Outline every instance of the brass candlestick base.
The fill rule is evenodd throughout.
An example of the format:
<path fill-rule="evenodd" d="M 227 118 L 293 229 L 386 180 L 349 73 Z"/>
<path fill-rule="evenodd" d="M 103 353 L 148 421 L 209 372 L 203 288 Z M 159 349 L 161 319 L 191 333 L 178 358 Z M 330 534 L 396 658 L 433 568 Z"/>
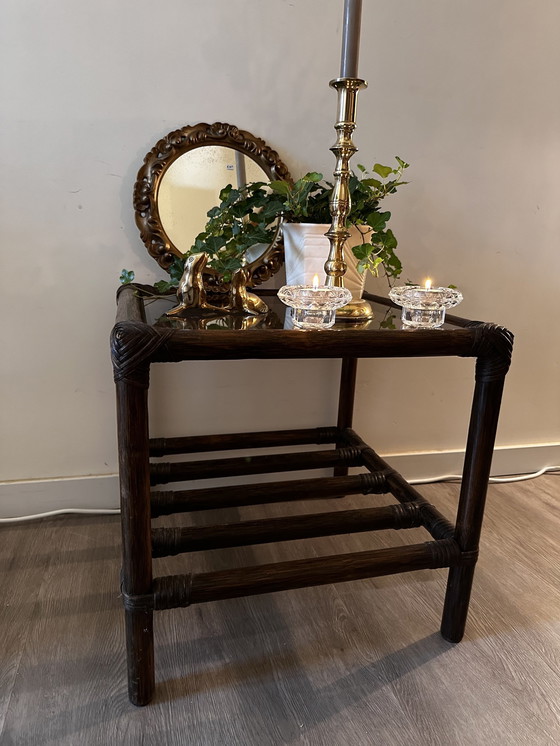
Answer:
<path fill-rule="evenodd" d="M 337 141 L 331 149 L 336 158 L 333 189 L 330 204 L 332 223 L 326 235 L 330 242 L 330 251 L 325 267 L 327 285 L 343 288 L 343 277 L 346 271 L 343 248 L 349 233 L 346 227 L 346 222 L 351 206 L 349 187 L 350 172 L 349 161 L 357 150 L 352 140 L 352 135 L 356 125 L 355 120 L 356 114 L 357 94 L 360 89 L 367 87 L 367 83 L 363 80 L 355 78 L 338 78 L 329 83 L 338 93 L 338 109 L 335 127 L 337 134 Z M 336 312 L 337 319 L 352 321 L 363 321 L 373 318 L 373 310 L 366 300 L 353 300 Z"/>
<path fill-rule="evenodd" d="M 346 321 L 359 323 L 373 319 L 374 315 L 373 309 L 370 303 L 364 299 L 353 299 L 347 304 L 336 311 L 336 317 L 337 321 Z"/>

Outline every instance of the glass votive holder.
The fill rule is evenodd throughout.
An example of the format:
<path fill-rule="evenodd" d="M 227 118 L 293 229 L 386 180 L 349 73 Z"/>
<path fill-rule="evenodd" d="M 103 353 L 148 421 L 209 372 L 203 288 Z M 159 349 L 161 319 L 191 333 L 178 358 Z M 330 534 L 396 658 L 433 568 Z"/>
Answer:
<path fill-rule="evenodd" d="M 332 327 L 335 322 L 336 310 L 347 304 L 352 298 L 351 292 L 345 288 L 324 286 L 292 285 L 294 286 L 283 286 L 278 292 L 278 296 L 282 302 L 291 308 L 293 323 L 295 327 L 302 329 L 324 329 Z"/>
<path fill-rule="evenodd" d="M 425 287 L 412 285 L 396 287 L 391 289 L 389 296 L 393 302 L 402 307 L 401 319 L 404 326 L 419 328 L 438 328 L 444 324 L 446 309 L 456 306 L 463 300 L 462 294 L 457 289 L 441 287 Z"/>

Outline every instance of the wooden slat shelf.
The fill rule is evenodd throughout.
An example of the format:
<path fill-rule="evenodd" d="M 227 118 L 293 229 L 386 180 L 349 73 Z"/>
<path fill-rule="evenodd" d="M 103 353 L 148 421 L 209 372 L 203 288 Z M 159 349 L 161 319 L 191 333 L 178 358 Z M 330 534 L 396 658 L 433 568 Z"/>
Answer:
<path fill-rule="evenodd" d="M 250 484 L 179 491 L 151 491 L 151 511 L 152 517 L 177 513 L 232 507 L 318 499 L 338 498 L 353 494 L 384 493 L 388 491 L 384 472 L 358 474 L 353 476 L 327 477 L 311 479 L 290 480 L 260 484 Z"/>
<path fill-rule="evenodd" d="M 450 539 L 400 547 L 305 559 L 191 575 L 179 575 L 154 578 L 153 585 L 154 609 L 161 610 L 225 599 L 361 579 L 416 570 L 455 566 L 461 564 L 461 553 L 457 544 Z M 134 599 L 129 599 L 129 604 L 134 606 Z"/>
<path fill-rule="evenodd" d="M 196 527 L 170 528 L 157 528 L 152 530 L 152 557 L 160 557 L 189 552 L 283 541 L 386 529 L 399 529 L 417 527 L 422 525 L 421 505 L 414 503 L 400 505 L 326 513 L 304 514 L 272 519 L 247 521 L 230 524 Z"/>
<path fill-rule="evenodd" d="M 218 451 L 223 450 L 286 446 L 313 444 L 334 443 L 339 435 L 338 427 L 324 428 L 296 429 L 281 431 L 268 431 L 233 434 L 228 434 L 150 439 L 150 456 L 154 457 L 175 454 Z"/>
<path fill-rule="evenodd" d="M 176 463 L 167 462 L 150 464 L 150 482 L 154 485 L 177 481 L 182 481 L 233 476 L 237 476 L 324 468 L 340 466 L 360 466 L 362 462 L 359 448 L 349 447 L 347 448 L 297 453 L 250 456 Z"/>

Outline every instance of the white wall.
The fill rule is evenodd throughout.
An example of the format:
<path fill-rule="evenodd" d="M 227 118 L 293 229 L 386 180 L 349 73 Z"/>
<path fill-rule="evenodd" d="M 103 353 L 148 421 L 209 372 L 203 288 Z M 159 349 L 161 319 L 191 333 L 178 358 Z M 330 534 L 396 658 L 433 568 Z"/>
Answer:
<path fill-rule="evenodd" d="M 186 123 L 221 120 L 235 124 L 265 138 L 278 151 L 296 176 L 310 169 L 332 172 L 336 98 L 327 81 L 338 75 L 342 0 L 200 0 L 40 1 L 4 0 L 1 36 L 1 195 L 3 340 L 0 442 L 3 481 L 116 473 L 114 398 L 108 347 L 118 275 L 123 267 L 133 268 L 141 282 L 161 277 L 158 266 L 147 256 L 134 224 L 131 200 L 134 179 L 143 157 L 159 137 Z M 557 94 L 559 4 L 550 0 L 540 0 L 536 9 L 521 0 L 468 1 L 365 0 L 360 74 L 370 81 L 358 104 L 357 162 L 389 161 L 396 153 L 411 162 L 409 186 L 393 199 L 393 224 L 408 277 L 418 280 L 429 273 L 440 284 L 456 283 L 464 292 L 463 314 L 507 324 L 517 335 L 513 366 L 507 384 L 499 436 L 502 446 L 560 442 L 559 346 L 556 341 L 556 299 L 560 269 L 558 238 L 560 234 L 560 99 Z M 188 385 L 179 378 L 181 367 L 154 372 L 153 406 L 170 413 L 184 394 L 189 405 L 185 418 L 172 417 L 171 432 L 204 432 L 331 423 L 336 383 L 335 362 L 285 363 L 259 366 L 251 362 L 195 366 Z M 472 387 L 472 360 L 423 361 L 366 361 L 360 367 L 356 425 L 383 452 L 462 449 L 465 437 L 465 419 Z M 163 416 L 154 413 L 154 430 L 163 432 Z"/>

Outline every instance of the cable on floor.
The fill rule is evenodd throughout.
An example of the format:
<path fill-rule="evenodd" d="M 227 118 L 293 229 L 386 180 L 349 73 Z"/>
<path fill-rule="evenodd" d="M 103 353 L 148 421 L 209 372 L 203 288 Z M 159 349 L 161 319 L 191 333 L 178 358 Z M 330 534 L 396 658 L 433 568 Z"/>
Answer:
<path fill-rule="evenodd" d="M 120 514 L 120 509 L 92 509 L 66 508 L 37 514 L 8 518 L 0 518 L 0 524 L 11 523 L 21 521 L 28 521 L 55 516 L 69 514 L 103 515 Z"/>
<path fill-rule="evenodd" d="M 0 525 L 18 522 L 23 522 L 61 515 L 70 514 L 95 515 L 112 515 L 121 513 L 119 509 L 90 509 L 66 508 L 32 515 L 8 518 L 0 518 Z M 560 466 L 548 466 L 532 473 L 508 477 L 489 477 L 489 483 L 493 484 L 510 483 L 529 480 L 539 477 L 546 473 L 555 472 L 560 472 Z M 432 477 L 423 479 L 409 480 L 409 484 L 414 485 L 418 485 L 445 482 L 460 482 L 462 478 L 461 475 L 443 475 L 438 477 Z"/>
<path fill-rule="evenodd" d="M 529 480 L 539 477 L 546 473 L 560 471 L 560 466 L 549 466 L 532 473 L 505 477 L 489 477 L 489 483 L 491 484 L 510 483 Z M 452 481 L 461 481 L 462 477 L 461 475 L 446 475 L 438 477 L 432 477 L 424 479 L 410 480 L 409 484 L 413 485 Z"/>

